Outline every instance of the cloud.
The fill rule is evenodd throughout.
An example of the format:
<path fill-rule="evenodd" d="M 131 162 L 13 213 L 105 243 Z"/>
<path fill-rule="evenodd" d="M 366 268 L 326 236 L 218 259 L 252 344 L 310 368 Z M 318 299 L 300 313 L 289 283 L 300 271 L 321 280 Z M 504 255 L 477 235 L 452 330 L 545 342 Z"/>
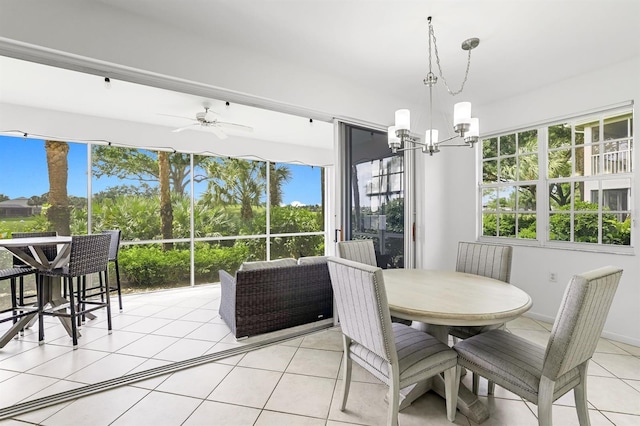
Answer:
<path fill-rule="evenodd" d="M 291 206 L 296 207 L 301 207 L 305 206 L 305 204 L 301 202 L 297 201 L 292 201 L 290 204 Z"/>

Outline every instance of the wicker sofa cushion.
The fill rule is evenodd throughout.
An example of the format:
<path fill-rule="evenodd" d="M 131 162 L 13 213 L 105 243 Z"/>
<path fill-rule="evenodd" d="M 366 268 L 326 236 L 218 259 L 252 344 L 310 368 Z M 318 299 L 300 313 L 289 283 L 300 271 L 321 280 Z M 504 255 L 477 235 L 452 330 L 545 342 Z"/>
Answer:
<path fill-rule="evenodd" d="M 298 265 L 313 264 L 318 264 L 327 263 L 327 256 L 309 256 L 307 257 L 302 257 L 298 259 L 297 263 Z"/>
<path fill-rule="evenodd" d="M 267 261 L 263 261 L 243 262 L 238 270 L 244 271 L 264 269 L 275 268 L 289 266 L 293 266 L 297 265 L 296 259 L 292 258 L 285 258 L 281 259 Z"/>

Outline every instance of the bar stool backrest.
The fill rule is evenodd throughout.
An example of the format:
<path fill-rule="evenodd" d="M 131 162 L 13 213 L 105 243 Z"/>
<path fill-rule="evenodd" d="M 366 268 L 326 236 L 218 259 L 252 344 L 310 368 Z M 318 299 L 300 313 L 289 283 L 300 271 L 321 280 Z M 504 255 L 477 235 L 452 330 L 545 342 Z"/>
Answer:
<path fill-rule="evenodd" d="M 121 230 L 118 229 L 114 230 L 106 230 L 102 231 L 103 234 L 107 234 L 111 236 L 110 246 L 109 251 L 109 261 L 117 261 L 121 236 Z"/>
<path fill-rule="evenodd" d="M 96 234 L 92 235 L 72 236 L 71 248 L 67 275 L 74 277 L 105 271 L 108 266 L 109 251 L 111 236 L 106 234 Z"/>

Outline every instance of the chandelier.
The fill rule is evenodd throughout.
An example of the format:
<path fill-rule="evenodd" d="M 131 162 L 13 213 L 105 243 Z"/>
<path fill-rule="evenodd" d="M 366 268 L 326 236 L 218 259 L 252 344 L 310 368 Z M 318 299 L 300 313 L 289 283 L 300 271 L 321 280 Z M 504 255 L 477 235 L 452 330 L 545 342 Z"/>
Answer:
<path fill-rule="evenodd" d="M 407 108 L 395 111 L 395 125 L 388 128 L 388 144 L 392 153 L 421 148 L 423 153 L 427 153 L 431 155 L 440 151 L 440 147 L 459 146 L 473 147 L 478 140 L 479 134 L 479 119 L 471 117 L 471 102 L 459 102 L 454 105 L 454 130 L 456 135 L 442 140 L 438 140 L 438 130 L 433 128 L 433 89 L 438 79 L 432 71 L 432 47 L 435 54 L 436 62 L 439 74 L 449 94 L 453 96 L 461 93 L 467 80 L 470 66 L 471 50 L 479 45 L 479 38 L 471 38 L 463 41 L 461 48 L 468 52 L 467 64 L 464 79 L 459 90 L 455 91 L 451 90 L 442 72 L 436 43 L 436 39 L 430 17 L 428 17 L 429 39 L 428 57 L 429 61 L 429 70 L 423 81 L 429 89 L 429 128 L 425 135 L 425 143 L 410 135 L 410 112 Z M 457 143 L 448 143 L 458 138 L 462 139 Z"/>

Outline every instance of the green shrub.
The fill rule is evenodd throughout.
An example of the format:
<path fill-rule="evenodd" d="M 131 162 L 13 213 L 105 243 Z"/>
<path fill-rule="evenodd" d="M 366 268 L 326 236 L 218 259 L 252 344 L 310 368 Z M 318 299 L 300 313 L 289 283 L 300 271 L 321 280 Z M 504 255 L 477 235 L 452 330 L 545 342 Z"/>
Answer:
<path fill-rule="evenodd" d="M 243 242 L 239 241 L 233 247 L 224 247 L 217 245 L 212 245 L 205 243 L 196 243 L 194 258 L 195 270 L 195 279 L 197 283 L 210 282 L 219 282 L 219 270 L 224 270 L 232 274 L 239 268 L 240 264 L 249 258 L 249 252 L 248 248 Z"/>
<path fill-rule="evenodd" d="M 121 249 L 119 255 L 119 263 L 123 279 L 131 285 L 147 287 L 160 286 L 168 284 L 173 285 L 189 281 L 189 254 L 187 250 L 177 250 L 163 251 L 159 246 L 132 246 Z"/>
<path fill-rule="evenodd" d="M 170 287 L 190 283 L 190 254 L 189 249 L 179 249 L 164 251 L 157 245 L 138 245 L 121 248 L 119 255 L 119 264 L 123 281 L 134 287 Z M 243 244 L 239 242 L 231 247 L 223 247 L 216 244 L 197 243 L 195 251 L 195 278 L 198 283 L 219 281 L 218 271 L 222 269 L 233 273 L 248 256 L 248 248 Z"/>

